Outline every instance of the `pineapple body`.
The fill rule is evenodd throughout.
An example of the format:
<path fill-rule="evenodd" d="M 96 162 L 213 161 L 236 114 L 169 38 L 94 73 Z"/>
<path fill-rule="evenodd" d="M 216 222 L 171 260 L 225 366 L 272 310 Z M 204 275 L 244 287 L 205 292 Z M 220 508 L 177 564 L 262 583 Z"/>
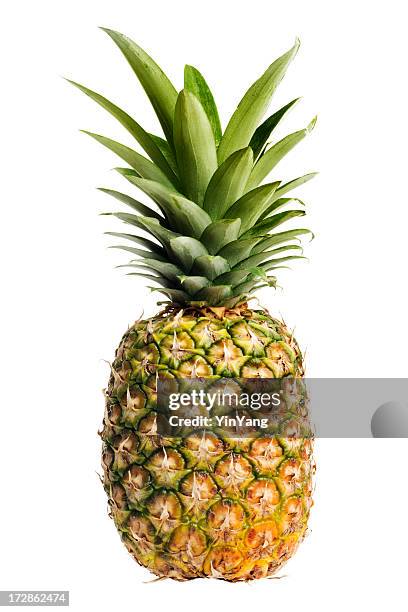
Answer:
<path fill-rule="evenodd" d="M 106 395 L 106 409 L 102 433 L 104 484 L 109 499 L 110 513 L 126 547 L 137 561 L 158 576 L 185 580 L 200 577 L 213 577 L 231 581 L 248 580 L 273 575 L 290 558 L 305 535 L 311 502 L 313 461 L 311 439 L 283 438 L 261 435 L 245 439 L 223 438 L 209 431 L 197 430 L 182 438 L 165 438 L 157 432 L 157 378 L 162 376 L 182 378 L 218 376 L 224 377 L 263 378 L 299 377 L 303 375 L 302 358 L 296 342 L 286 326 L 263 311 L 249 310 L 245 305 L 231 310 L 223 308 L 175 309 L 148 321 L 138 321 L 125 333 L 117 350 Z"/>

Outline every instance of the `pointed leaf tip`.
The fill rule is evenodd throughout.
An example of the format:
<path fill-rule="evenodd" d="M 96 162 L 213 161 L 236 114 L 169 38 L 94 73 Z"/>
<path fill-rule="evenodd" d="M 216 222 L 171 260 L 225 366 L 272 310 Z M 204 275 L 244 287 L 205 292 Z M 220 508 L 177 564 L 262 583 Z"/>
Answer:
<path fill-rule="evenodd" d="M 156 113 L 168 141 L 172 143 L 173 124 L 174 110 L 177 97 L 177 91 L 163 71 L 148 53 L 147 53 L 133 40 L 117 31 L 106 28 L 100 28 L 106 32 L 118 47 L 130 65 L 145 91 Z"/>
<path fill-rule="evenodd" d="M 313 118 L 308 125 L 306 129 L 309 134 L 314 128 L 317 122 L 317 115 L 313 117 Z"/>
<path fill-rule="evenodd" d="M 229 122 L 220 143 L 218 150 L 218 155 L 219 163 L 221 163 L 235 151 L 248 145 L 258 125 L 264 114 L 277 87 L 284 76 L 289 65 L 296 55 L 300 42 L 296 40 L 295 45 L 285 53 L 275 60 L 266 70 L 251 86 L 243 96 Z"/>
<path fill-rule="evenodd" d="M 184 89 L 179 93 L 176 105 L 174 119 L 174 144 L 181 182 L 183 186 L 185 195 L 191 200 L 202 207 L 205 193 L 211 178 L 217 168 L 217 155 L 214 134 L 207 114 L 201 103 L 194 93 Z"/>
<path fill-rule="evenodd" d="M 213 95 L 206 81 L 203 76 L 196 67 L 186 64 L 184 70 L 184 88 L 188 90 L 198 98 L 206 113 L 210 122 L 214 135 L 215 142 L 217 147 L 222 137 L 222 130 L 218 112 Z"/>
<path fill-rule="evenodd" d="M 99 29 L 103 31 L 109 35 L 112 34 L 118 34 L 120 33 L 116 31 L 109 28 L 104 27 L 102 26 L 98 26 L 98 30 Z"/>

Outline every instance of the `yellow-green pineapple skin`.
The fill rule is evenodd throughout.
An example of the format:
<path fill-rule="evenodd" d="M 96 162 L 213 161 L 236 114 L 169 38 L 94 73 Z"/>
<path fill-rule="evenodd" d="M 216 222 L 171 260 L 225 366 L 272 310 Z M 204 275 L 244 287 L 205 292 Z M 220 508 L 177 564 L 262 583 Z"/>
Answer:
<path fill-rule="evenodd" d="M 293 554 L 306 533 L 311 503 L 313 461 L 311 440 L 306 438 L 283 438 L 261 435 L 247 439 L 222 438 L 212 432 L 197 431 L 182 438 L 164 438 L 157 433 L 157 377 L 185 378 L 213 376 L 255 378 L 303 377 L 302 357 L 293 335 L 283 323 L 261 310 L 251 310 L 244 305 L 231 310 L 223 308 L 173 308 L 148 321 L 138 321 L 125 333 L 117 350 L 106 394 L 106 409 L 102 432 L 104 484 L 109 500 L 110 513 L 127 548 L 139 564 L 147 568 L 157 576 L 185 580 L 201 577 L 212 577 L 230 581 L 249 580 L 274 575 Z"/>

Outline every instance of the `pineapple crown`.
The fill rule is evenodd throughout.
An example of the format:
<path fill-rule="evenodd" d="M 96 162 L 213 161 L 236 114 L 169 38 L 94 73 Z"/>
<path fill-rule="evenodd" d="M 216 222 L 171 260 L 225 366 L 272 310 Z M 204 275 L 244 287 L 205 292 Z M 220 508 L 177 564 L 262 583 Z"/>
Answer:
<path fill-rule="evenodd" d="M 156 290 L 166 295 L 172 302 L 232 306 L 247 299 L 254 291 L 265 286 L 276 286 L 274 271 L 293 259 L 303 259 L 299 237 L 311 233 L 307 228 L 274 231 L 289 219 L 305 215 L 304 204 L 300 199 L 285 196 L 294 189 L 313 178 L 316 173 L 307 174 L 283 184 L 279 181 L 262 183 L 281 159 L 314 128 L 316 118 L 304 129 L 292 133 L 270 145 L 271 135 L 284 116 L 298 99 L 293 100 L 262 121 L 272 96 L 299 48 L 298 39 L 290 50 L 272 63 L 263 74 L 246 92 L 223 133 L 213 96 L 204 78 L 196 68 L 186 65 L 184 76 L 184 89 L 178 93 L 166 75 L 148 54 L 133 41 L 118 32 L 102 28 L 119 47 L 145 91 L 161 124 L 165 139 L 147 132 L 127 113 L 103 96 L 75 82 L 69 81 L 112 115 L 126 128 L 145 152 L 147 157 L 124 145 L 95 133 L 85 132 L 123 159 L 129 167 L 116 169 L 122 176 L 148 196 L 154 204 L 152 208 L 124 193 L 105 188 L 100 189 L 133 209 L 133 213 L 117 212 L 109 213 L 132 227 L 131 233 L 106 232 L 137 246 L 118 245 L 113 246 L 129 252 L 135 257 L 127 265 L 134 270 L 128 274 L 144 277 L 157 284 Z"/>

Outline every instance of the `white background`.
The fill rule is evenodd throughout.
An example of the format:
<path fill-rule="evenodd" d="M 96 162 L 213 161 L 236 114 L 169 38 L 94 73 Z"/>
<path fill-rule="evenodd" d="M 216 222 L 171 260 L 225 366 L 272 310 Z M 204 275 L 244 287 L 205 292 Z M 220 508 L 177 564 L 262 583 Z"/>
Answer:
<path fill-rule="evenodd" d="M 284 571 L 285 579 L 233 585 L 217 581 L 143 583 L 150 576 L 129 558 L 105 512 L 106 498 L 95 472 L 99 469 L 99 443 L 96 432 L 103 416 L 102 390 L 108 374 L 107 364 L 125 327 L 143 312 L 153 314 L 156 300 L 142 285 L 113 268 L 124 260 L 120 252 L 105 249 L 109 242 L 102 231 L 121 227 L 96 213 L 111 209 L 113 201 L 93 188 L 98 185 L 119 188 L 121 179 L 108 169 L 118 164 L 114 156 L 77 130 L 85 128 L 131 143 L 130 137 L 96 105 L 61 79 L 66 75 L 100 91 L 128 110 L 149 130 L 158 130 L 145 96 L 120 53 L 97 25 L 122 30 L 143 45 L 159 62 L 180 89 L 184 62 L 198 65 L 213 88 L 224 123 L 248 85 L 300 35 L 302 48 L 275 98 L 274 108 L 301 94 L 304 98 L 285 122 L 285 131 L 302 127 L 318 112 L 316 131 L 280 165 L 280 179 L 319 169 L 321 175 L 298 192 L 308 203 L 308 223 L 318 236 L 307 251 L 310 261 L 279 277 L 285 292 L 264 291 L 260 300 L 275 314 L 282 313 L 307 351 L 309 376 L 396 377 L 407 376 L 406 234 L 408 223 L 406 190 L 407 94 L 407 46 L 404 2 L 354 2 L 189 1 L 185 0 L 144 2 L 89 0 L 12 2 L 2 4 L 0 45 L 2 62 L 1 126 L 2 268 L 2 349 L 1 426 L 0 589 L 71 589 L 72 610 L 135 610 L 140 608 L 175 611 L 224 609 L 247 610 L 405 610 L 408 489 L 406 485 L 407 442 L 403 440 L 321 440 L 318 444 L 317 491 L 310 536 Z"/>

